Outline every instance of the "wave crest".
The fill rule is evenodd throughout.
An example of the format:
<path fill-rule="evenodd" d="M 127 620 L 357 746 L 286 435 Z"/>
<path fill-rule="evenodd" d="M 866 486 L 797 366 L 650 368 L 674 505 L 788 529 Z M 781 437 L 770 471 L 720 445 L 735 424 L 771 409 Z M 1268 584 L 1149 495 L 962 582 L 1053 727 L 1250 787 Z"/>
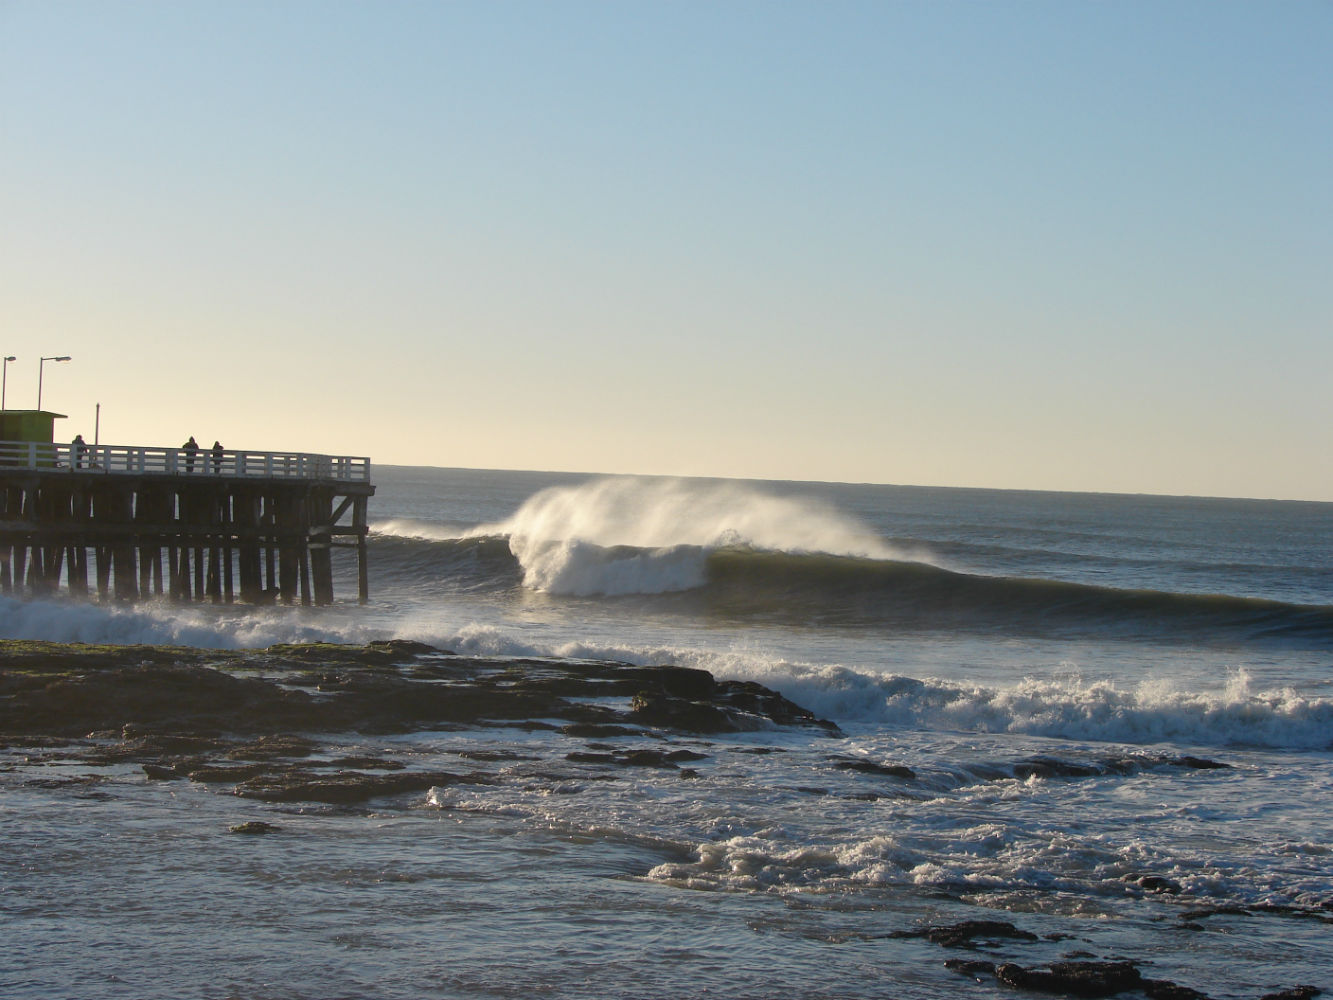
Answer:
<path fill-rule="evenodd" d="M 745 548 L 788 553 L 820 553 L 878 559 L 904 557 L 857 520 L 824 503 L 810 498 L 776 496 L 742 483 L 611 476 L 572 487 L 553 487 L 533 495 L 507 522 L 475 528 L 478 534 L 507 534 L 527 587 L 558 594 L 605 595 L 662 593 L 697 588 L 707 580 L 707 553 L 720 548 Z"/>

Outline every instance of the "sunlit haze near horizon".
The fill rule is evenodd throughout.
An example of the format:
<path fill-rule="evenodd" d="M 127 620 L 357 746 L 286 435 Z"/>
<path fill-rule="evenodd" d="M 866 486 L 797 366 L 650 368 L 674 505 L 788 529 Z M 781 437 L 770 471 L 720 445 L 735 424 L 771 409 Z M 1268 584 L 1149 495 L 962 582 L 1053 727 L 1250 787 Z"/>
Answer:
<path fill-rule="evenodd" d="M 72 356 L 40 367 L 43 407 L 68 415 L 55 433 L 124 445 L 177 445 L 189 435 L 235 448 L 363 455 L 383 464 L 1333 500 L 1333 4 L 1322 2 L 919 3 L 43 2 L 0 0 L 0 340 L 9 408 L 36 406 L 40 357 Z"/>

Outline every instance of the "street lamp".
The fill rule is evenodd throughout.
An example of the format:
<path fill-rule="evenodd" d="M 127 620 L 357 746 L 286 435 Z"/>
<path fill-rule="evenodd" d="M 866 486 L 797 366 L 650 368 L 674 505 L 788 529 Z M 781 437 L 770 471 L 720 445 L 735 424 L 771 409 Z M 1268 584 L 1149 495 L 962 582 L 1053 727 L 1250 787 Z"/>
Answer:
<path fill-rule="evenodd" d="M 0 375 L 0 411 L 5 409 L 4 400 L 5 388 L 7 384 L 7 366 L 9 362 L 17 360 L 14 356 L 6 356 L 3 360 L 3 369 Z"/>
<path fill-rule="evenodd" d="M 37 410 L 41 410 L 42 382 L 44 363 L 45 361 L 49 360 L 57 362 L 67 362 L 71 360 L 71 356 L 59 356 L 55 357 L 46 357 L 40 358 L 39 365 L 39 390 L 37 400 Z"/>

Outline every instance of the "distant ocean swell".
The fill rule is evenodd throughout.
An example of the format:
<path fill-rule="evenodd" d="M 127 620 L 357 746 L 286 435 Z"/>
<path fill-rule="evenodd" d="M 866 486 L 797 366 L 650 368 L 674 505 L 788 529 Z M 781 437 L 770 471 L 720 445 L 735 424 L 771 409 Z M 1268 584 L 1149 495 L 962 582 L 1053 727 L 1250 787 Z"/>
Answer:
<path fill-rule="evenodd" d="M 735 619 L 844 626 L 1119 635 L 1186 635 L 1221 641 L 1273 641 L 1313 648 L 1333 647 L 1333 607 L 1298 605 L 1238 596 L 1130 590 L 1053 580 L 973 575 L 918 562 L 822 553 L 763 551 L 747 546 L 711 547 L 683 544 L 651 549 L 626 545 L 605 546 L 573 539 L 541 541 L 490 535 L 430 539 L 389 533 L 381 526 L 374 535 L 376 570 L 389 583 L 432 591 L 508 590 L 522 585 L 558 596 L 589 598 L 661 596 L 660 607 Z"/>

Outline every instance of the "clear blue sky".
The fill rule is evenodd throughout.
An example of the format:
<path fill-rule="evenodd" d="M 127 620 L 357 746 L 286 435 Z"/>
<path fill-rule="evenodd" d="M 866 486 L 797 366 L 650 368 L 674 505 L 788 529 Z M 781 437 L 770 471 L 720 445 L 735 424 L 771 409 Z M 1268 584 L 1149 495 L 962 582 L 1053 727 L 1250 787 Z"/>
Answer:
<path fill-rule="evenodd" d="M 40 355 L 73 355 L 44 369 L 43 405 L 69 415 L 57 433 L 92 438 L 97 402 L 102 443 L 176 445 L 189 434 L 237 448 L 326 451 L 406 464 L 1333 499 L 1333 2 L 1118 2 L 238 2 L 0 1 L 0 351 L 10 355 L 7 404 L 34 406 Z"/>

